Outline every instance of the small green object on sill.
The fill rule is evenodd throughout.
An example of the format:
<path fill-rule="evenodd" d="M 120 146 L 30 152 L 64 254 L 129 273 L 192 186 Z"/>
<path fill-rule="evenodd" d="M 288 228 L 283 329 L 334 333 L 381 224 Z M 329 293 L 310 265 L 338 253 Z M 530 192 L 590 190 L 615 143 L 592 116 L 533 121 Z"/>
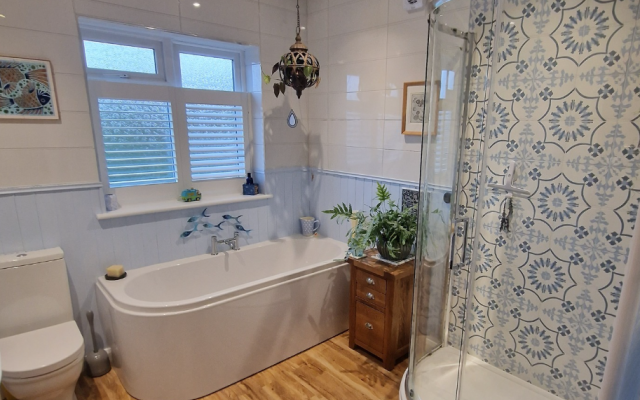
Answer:
<path fill-rule="evenodd" d="M 200 201 L 202 196 L 200 191 L 193 188 L 182 191 L 181 197 L 182 201 L 187 202 L 196 201 Z"/>

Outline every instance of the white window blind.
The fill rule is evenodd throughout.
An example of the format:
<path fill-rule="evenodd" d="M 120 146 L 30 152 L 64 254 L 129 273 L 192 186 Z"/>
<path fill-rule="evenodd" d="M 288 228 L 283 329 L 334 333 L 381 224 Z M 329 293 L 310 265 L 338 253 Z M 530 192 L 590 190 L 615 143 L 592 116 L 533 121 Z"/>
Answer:
<path fill-rule="evenodd" d="M 177 182 L 176 156 L 173 121 L 171 106 L 169 102 L 143 100 L 127 100 L 103 98 L 98 98 L 98 105 L 110 188 L 155 184 L 172 183 Z"/>
<path fill-rule="evenodd" d="M 189 141 L 189 149 L 192 181 L 243 177 L 245 173 L 245 156 L 243 106 L 239 105 L 192 104 L 186 103 L 187 128 Z"/>

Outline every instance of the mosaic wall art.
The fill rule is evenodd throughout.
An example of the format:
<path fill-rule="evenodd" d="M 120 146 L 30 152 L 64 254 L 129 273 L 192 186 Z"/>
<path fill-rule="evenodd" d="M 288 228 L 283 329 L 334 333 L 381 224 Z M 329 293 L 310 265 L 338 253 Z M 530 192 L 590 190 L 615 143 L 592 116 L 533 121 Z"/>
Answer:
<path fill-rule="evenodd" d="M 491 104 L 486 133 L 483 119 L 478 117 L 473 134 L 484 133 L 487 156 L 486 182 L 501 183 L 511 160 L 517 161 L 515 183 L 533 193 L 528 199 L 515 199 L 511 233 L 500 232 L 500 210 L 506 194 L 491 189 L 478 195 L 477 175 L 466 184 L 462 213 L 468 213 L 469 206 L 482 214 L 471 284 L 471 315 L 465 316 L 462 296 L 452 305 L 452 342 L 459 336 L 466 316 L 470 354 L 565 399 L 597 400 L 605 368 L 634 224 L 640 199 L 640 1 L 552 0 L 525 1 L 508 0 L 492 30 L 484 29 L 482 39 L 477 42 L 476 52 L 491 58 L 496 33 L 492 101 L 476 107 L 476 116 L 487 114 L 486 107 Z M 454 282 L 454 292 L 466 293 L 464 270 Z M 471 67 L 481 72 L 482 61 Z M 482 21 L 477 12 L 474 21 Z"/>
<path fill-rule="evenodd" d="M 54 87 L 51 65 L 48 61 L 30 60 L 14 58 L 0 57 L 0 119 L 59 119 L 59 115 Z"/>
<path fill-rule="evenodd" d="M 418 190 L 402 188 L 401 196 L 402 206 L 402 210 L 410 208 L 415 207 L 412 212 L 417 218 L 418 214 L 419 192 Z"/>

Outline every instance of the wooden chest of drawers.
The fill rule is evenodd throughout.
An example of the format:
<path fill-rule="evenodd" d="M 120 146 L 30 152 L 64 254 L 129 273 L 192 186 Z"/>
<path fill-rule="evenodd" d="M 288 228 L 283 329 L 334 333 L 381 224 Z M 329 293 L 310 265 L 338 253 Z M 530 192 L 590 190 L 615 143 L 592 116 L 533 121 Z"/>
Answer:
<path fill-rule="evenodd" d="M 350 326 L 349 333 L 349 344 L 351 348 L 360 347 L 382 359 L 384 368 L 391 370 L 395 365 L 398 358 L 407 354 L 410 343 L 412 301 L 413 290 L 414 261 L 407 262 L 397 267 L 384 263 L 372 257 L 378 253 L 374 250 L 368 250 L 366 259 L 349 259 L 351 267 Z"/>

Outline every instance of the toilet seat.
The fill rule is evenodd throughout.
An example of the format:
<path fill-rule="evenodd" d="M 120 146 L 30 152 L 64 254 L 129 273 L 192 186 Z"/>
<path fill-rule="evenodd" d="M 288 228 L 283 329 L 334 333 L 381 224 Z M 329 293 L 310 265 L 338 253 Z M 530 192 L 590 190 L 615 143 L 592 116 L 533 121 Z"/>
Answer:
<path fill-rule="evenodd" d="M 70 321 L 64 323 L 0 339 L 0 354 L 2 354 L 2 370 L 3 378 L 26 379 L 48 374 L 60 369 L 83 357 L 84 349 L 84 340 L 75 322 Z"/>

